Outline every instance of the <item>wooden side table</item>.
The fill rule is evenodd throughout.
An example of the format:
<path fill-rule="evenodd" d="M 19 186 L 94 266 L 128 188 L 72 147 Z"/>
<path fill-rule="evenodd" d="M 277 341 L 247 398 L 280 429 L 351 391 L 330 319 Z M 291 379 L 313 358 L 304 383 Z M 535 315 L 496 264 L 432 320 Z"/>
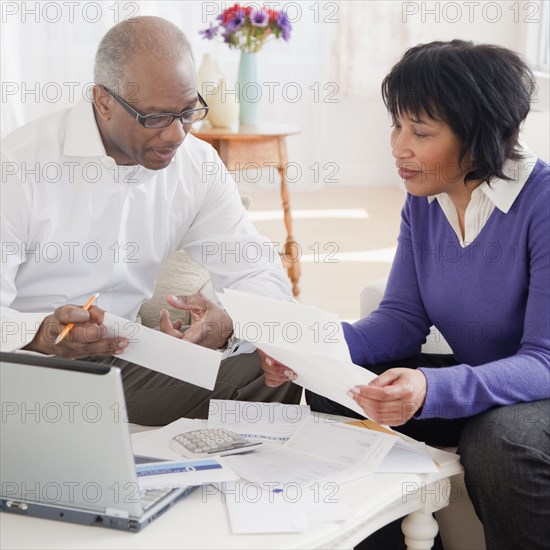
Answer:
<path fill-rule="evenodd" d="M 285 140 L 286 136 L 299 133 L 299 128 L 281 124 L 260 124 L 252 126 L 242 126 L 237 129 L 206 126 L 202 127 L 192 132 L 196 137 L 209 143 L 215 148 L 229 171 L 241 170 L 246 163 L 254 163 L 260 166 L 276 166 L 280 176 L 281 184 L 281 196 L 284 215 L 284 220 L 287 236 L 281 255 L 282 262 L 292 283 L 292 292 L 295 298 L 300 294 L 298 285 L 301 272 L 299 261 L 299 248 L 292 234 L 292 220 L 288 189 L 286 179 L 287 152 Z"/>

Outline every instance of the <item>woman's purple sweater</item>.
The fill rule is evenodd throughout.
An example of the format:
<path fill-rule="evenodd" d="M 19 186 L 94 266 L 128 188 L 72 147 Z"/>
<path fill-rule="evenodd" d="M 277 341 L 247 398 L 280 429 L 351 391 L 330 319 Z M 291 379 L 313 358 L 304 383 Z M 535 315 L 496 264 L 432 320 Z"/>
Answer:
<path fill-rule="evenodd" d="M 354 324 L 343 323 L 345 336 L 354 363 L 365 366 L 408 358 L 418 354 L 433 324 L 437 327 L 450 345 L 459 365 L 442 368 L 421 368 L 428 383 L 425 403 L 416 418 L 456 418 L 474 415 L 492 407 L 550 398 L 550 166 L 539 160 L 508 213 L 495 209 L 475 240 L 463 249 L 437 201 L 428 202 L 427 198 L 408 195 L 402 213 L 402 220 L 397 250 L 383 300 L 377 310 Z"/>

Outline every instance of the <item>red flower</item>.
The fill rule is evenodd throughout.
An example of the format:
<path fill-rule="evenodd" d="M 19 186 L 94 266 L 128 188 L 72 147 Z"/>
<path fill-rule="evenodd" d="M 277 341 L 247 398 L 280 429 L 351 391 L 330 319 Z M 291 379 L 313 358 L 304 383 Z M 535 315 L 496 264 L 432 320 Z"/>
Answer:
<path fill-rule="evenodd" d="M 229 47 L 252 53 L 260 50 L 264 42 L 272 37 L 288 41 L 292 27 L 285 10 L 277 10 L 266 7 L 256 8 L 252 6 L 246 6 L 241 2 L 236 3 L 222 11 L 216 17 L 216 23 L 211 23 L 209 28 L 198 32 L 205 38 L 211 40 L 220 33 L 224 41 Z"/>
<path fill-rule="evenodd" d="M 279 12 L 270 8 L 268 9 L 269 19 L 269 24 L 274 23 L 276 22 L 279 15 Z"/>
<path fill-rule="evenodd" d="M 229 21 L 234 19 L 238 11 L 241 9 L 239 4 L 237 3 L 223 11 L 221 15 L 222 25 L 226 25 Z"/>

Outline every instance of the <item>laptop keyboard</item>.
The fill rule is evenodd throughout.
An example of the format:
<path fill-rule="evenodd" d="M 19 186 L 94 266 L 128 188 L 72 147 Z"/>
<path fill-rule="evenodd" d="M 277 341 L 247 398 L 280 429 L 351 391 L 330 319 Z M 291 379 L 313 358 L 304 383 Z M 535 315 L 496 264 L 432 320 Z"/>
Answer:
<path fill-rule="evenodd" d="M 142 507 L 144 511 L 146 511 L 155 504 L 172 491 L 175 489 L 171 488 L 166 488 L 164 489 L 147 489 L 140 491 L 139 496 Z"/>

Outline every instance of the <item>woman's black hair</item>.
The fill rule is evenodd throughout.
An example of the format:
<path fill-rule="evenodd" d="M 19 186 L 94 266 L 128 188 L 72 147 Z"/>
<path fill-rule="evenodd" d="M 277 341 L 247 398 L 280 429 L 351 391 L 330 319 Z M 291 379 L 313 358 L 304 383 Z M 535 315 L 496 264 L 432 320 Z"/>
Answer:
<path fill-rule="evenodd" d="M 520 56 L 511 50 L 493 45 L 483 44 L 475 45 L 470 41 L 453 40 L 449 42 L 438 41 L 410 48 L 385 78 L 382 84 L 382 94 L 385 105 L 395 121 L 403 113 L 419 119 L 424 112 L 430 117 L 444 121 L 464 143 L 459 155 L 461 163 L 468 150 L 472 156 L 472 170 L 467 173 L 465 181 L 480 179 L 489 182 L 494 178 L 510 179 L 503 171 L 504 164 L 508 159 L 519 160 L 518 137 L 521 124 L 529 112 L 531 99 L 535 86 L 533 73 Z"/>

